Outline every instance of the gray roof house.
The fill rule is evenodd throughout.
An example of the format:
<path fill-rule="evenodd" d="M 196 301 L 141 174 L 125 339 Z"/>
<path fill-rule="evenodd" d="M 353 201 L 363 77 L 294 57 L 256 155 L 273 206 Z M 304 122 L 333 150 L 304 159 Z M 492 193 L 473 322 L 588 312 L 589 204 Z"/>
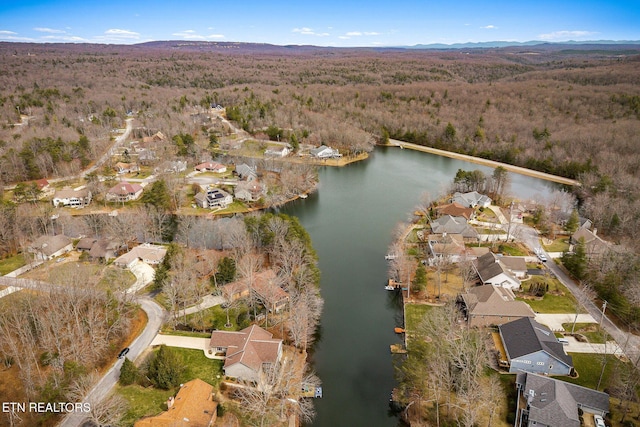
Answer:
<path fill-rule="evenodd" d="M 140 261 L 150 264 L 156 265 L 162 262 L 167 251 L 166 247 L 157 245 L 153 245 L 148 243 L 144 243 L 131 249 L 131 250 L 115 259 L 114 264 L 128 269 Z"/>
<path fill-rule="evenodd" d="M 524 427 L 537 426 L 560 427 L 581 427 L 580 410 L 586 419 L 586 414 L 597 414 L 603 417 L 609 412 L 609 395 L 605 393 L 551 378 L 530 373 L 521 372 L 517 375 L 516 386 L 519 401 L 517 406 L 516 425 Z"/>
<path fill-rule="evenodd" d="M 505 350 L 510 373 L 516 373 L 520 371 L 552 375 L 569 375 L 573 368 L 572 357 L 565 353 L 563 344 L 558 341 L 554 333 L 545 326 L 528 317 L 524 317 L 520 319 L 499 326 L 499 331 Z"/>
<path fill-rule="evenodd" d="M 242 179 L 249 181 L 256 179 L 258 178 L 257 172 L 255 168 L 243 163 L 244 164 L 237 165 L 235 168 L 235 173 Z"/>
<path fill-rule="evenodd" d="M 469 326 L 476 327 L 480 327 L 492 325 L 499 325 L 526 317 L 531 318 L 535 318 L 535 313 L 527 303 L 515 300 L 515 297 L 511 289 L 492 285 L 483 285 L 469 289 L 466 293 L 458 295 L 457 302 L 458 305 L 465 315 Z"/>
<path fill-rule="evenodd" d="M 71 239 L 63 235 L 56 235 L 54 236 L 44 235 L 35 240 L 28 248 L 29 252 L 34 254 L 35 258 L 39 260 L 49 260 L 61 255 L 72 250 L 73 250 L 73 243 Z"/>
<path fill-rule="evenodd" d="M 518 289 L 521 284 L 517 274 L 510 269 L 502 260 L 504 257 L 500 257 L 490 252 L 477 258 L 473 263 L 479 278 L 483 284 L 491 284 L 514 289 Z"/>
<path fill-rule="evenodd" d="M 454 217 L 450 215 L 445 215 L 431 222 L 431 226 L 433 234 L 441 234 L 445 233 L 450 234 L 461 234 L 466 239 L 478 239 L 478 232 L 466 222 L 468 221 L 463 217 Z"/>
<path fill-rule="evenodd" d="M 492 200 L 488 196 L 481 194 L 476 191 L 465 193 L 455 192 L 451 201 L 458 203 L 463 206 L 472 208 L 479 207 L 490 207 Z"/>

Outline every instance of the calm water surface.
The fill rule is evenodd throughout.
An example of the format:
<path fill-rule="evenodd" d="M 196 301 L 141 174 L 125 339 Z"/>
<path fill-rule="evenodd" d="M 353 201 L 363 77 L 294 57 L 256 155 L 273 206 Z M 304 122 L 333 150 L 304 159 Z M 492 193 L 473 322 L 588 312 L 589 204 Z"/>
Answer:
<path fill-rule="evenodd" d="M 492 169 L 461 161 L 413 151 L 394 148 L 377 148 L 369 159 L 343 168 L 324 168 L 320 170 L 320 185 L 318 193 L 290 205 L 282 212 L 297 216 L 310 235 L 318 255 L 321 274 L 321 292 L 325 302 L 321 325 L 321 337 L 315 348 L 314 367 L 323 382 L 324 398 L 316 400 L 317 416 L 312 426 L 326 427 L 360 426 L 367 427 L 397 426 L 397 419 L 388 413 L 388 404 L 391 391 L 395 385 L 389 345 L 399 341 L 392 329 L 399 324 L 400 310 L 391 293 L 384 290 L 387 266 L 384 257 L 397 224 L 408 219 L 424 191 L 436 197 L 450 184 L 458 169 L 479 169 L 491 175 Z M 511 173 L 511 193 L 523 198 L 547 194 L 558 185 Z"/>

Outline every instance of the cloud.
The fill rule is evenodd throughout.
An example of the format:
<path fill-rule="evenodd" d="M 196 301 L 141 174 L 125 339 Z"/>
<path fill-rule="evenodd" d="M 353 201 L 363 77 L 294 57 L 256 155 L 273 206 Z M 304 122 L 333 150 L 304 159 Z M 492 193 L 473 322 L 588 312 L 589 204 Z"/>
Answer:
<path fill-rule="evenodd" d="M 90 42 L 90 40 L 77 36 L 71 36 L 47 35 L 49 36 L 44 36 L 40 38 L 40 40 L 50 42 L 62 42 L 77 43 L 81 43 Z"/>
<path fill-rule="evenodd" d="M 195 30 L 185 30 L 171 34 L 174 36 L 181 37 L 187 40 L 206 40 L 219 39 L 223 39 L 226 37 L 222 34 L 211 34 L 206 36 L 197 34 Z"/>
<path fill-rule="evenodd" d="M 12 31 L 6 30 L 0 30 L 0 35 L 16 35 L 17 33 Z"/>
<path fill-rule="evenodd" d="M 368 32 L 354 31 L 351 31 L 338 38 L 344 39 L 348 39 L 352 37 L 371 36 L 377 36 L 382 34 L 378 32 Z"/>
<path fill-rule="evenodd" d="M 498 28 L 494 25 L 488 25 L 480 27 L 482 29 L 496 29 Z"/>
<path fill-rule="evenodd" d="M 136 32 L 128 30 L 120 29 L 109 29 L 103 33 L 114 38 L 127 39 L 138 39 L 140 36 L 140 34 Z"/>
<path fill-rule="evenodd" d="M 66 32 L 63 30 L 54 29 L 50 28 L 42 27 L 33 28 L 34 31 L 47 33 L 56 34 L 62 34 Z"/>
<path fill-rule="evenodd" d="M 315 32 L 313 29 L 307 27 L 304 27 L 300 28 L 294 28 L 291 32 L 306 35 L 311 35 L 321 37 L 325 37 L 330 35 L 330 34 L 326 32 L 320 33 Z"/>
<path fill-rule="evenodd" d="M 545 34 L 540 34 L 538 37 L 543 40 L 567 40 L 588 37 L 586 36 L 591 36 L 597 34 L 596 32 L 584 31 L 574 31 L 562 30 L 554 32 Z"/>

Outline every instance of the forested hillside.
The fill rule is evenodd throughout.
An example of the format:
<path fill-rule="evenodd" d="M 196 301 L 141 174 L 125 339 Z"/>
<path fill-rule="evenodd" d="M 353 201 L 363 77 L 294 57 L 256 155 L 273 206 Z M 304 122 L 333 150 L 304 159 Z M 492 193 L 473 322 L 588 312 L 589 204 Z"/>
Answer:
<path fill-rule="evenodd" d="M 114 128 L 122 128 L 128 115 L 135 118 L 137 127 L 150 135 L 159 130 L 169 137 L 190 133 L 196 140 L 210 137 L 193 115 L 200 109 L 219 104 L 227 108 L 227 117 L 252 134 L 317 145 L 323 143 L 351 153 L 371 150 L 374 143 L 390 137 L 453 151 L 462 152 L 574 178 L 584 183 L 576 192 L 581 203 L 581 213 L 593 220 L 600 233 L 637 250 L 640 246 L 638 236 L 640 169 L 640 52 L 637 46 L 531 47 L 463 50 L 341 49 L 232 44 L 174 43 L 167 42 L 136 46 L 0 44 L 0 178 L 2 185 L 77 172 L 105 151 Z M 190 156 L 174 147 L 175 155 Z"/>

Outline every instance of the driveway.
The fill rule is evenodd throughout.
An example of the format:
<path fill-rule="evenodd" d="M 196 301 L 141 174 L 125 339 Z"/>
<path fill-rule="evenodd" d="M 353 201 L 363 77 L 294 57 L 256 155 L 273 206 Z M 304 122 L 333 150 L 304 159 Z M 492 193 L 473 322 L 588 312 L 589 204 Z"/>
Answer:
<path fill-rule="evenodd" d="M 608 354 L 623 355 L 622 349 L 617 344 L 615 341 L 609 341 L 605 344 L 601 344 L 582 342 L 571 336 L 565 336 L 565 338 L 568 342 L 568 345 L 564 345 L 564 348 L 567 353 L 580 353 L 603 354 Z"/>
<path fill-rule="evenodd" d="M 210 359 L 223 359 L 223 357 L 218 357 L 214 356 L 208 352 L 210 340 L 210 338 L 203 338 L 157 334 L 151 343 L 150 346 L 165 345 L 169 347 L 175 347 L 199 350 L 203 351 L 205 356 Z"/>
<path fill-rule="evenodd" d="M 555 332 L 564 332 L 565 330 L 561 324 L 572 324 L 576 318 L 575 313 L 551 314 L 547 314 L 537 313 L 535 319 L 539 323 L 545 325 Z M 576 323 L 598 323 L 591 314 L 579 314 Z"/>
<path fill-rule="evenodd" d="M 155 270 L 149 265 L 142 261 L 139 261 L 129 269 L 134 274 L 136 278 L 136 282 L 127 290 L 127 293 L 134 293 L 144 288 L 148 284 L 152 282 L 155 276 Z"/>

